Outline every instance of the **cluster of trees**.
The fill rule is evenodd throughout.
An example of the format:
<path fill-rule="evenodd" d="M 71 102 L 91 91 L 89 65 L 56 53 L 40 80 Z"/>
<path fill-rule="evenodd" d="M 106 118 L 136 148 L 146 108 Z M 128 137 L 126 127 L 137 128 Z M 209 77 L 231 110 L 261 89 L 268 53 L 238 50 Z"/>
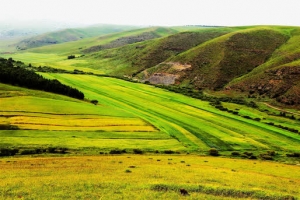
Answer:
<path fill-rule="evenodd" d="M 62 84 L 57 80 L 52 80 L 46 79 L 40 75 L 35 73 L 35 72 L 28 70 L 27 71 L 24 67 L 16 66 L 15 66 L 17 62 L 10 58 L 8 59 L 0 58 L 0 82 L 4 83 L 9 84 L 15 85 L 32 89 L 42 90 L 44 91 L 56 93 L 79 99 L 84 99 L 84 94 L 78 90 L 69 86 L 64 85 Z"/>

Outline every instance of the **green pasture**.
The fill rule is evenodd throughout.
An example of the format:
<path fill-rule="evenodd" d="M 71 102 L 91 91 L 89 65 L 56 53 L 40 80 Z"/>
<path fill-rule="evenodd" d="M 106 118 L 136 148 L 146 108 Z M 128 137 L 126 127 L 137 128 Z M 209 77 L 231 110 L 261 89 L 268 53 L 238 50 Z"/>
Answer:
<path fill-rule="evenodd" d="M 143 84 L 133 83 L 111 78 L 102 78 L 94 76 L 62 74 L 42 74 L 48 78 L 55 78 L 66 84 L 70 85 L 79 89 L 84 92 L 87 98 L 92 99 L 97 99 L 101 105 L 110 106 L 124 110 L 137 116 L 152 124 L 161 131 L 175 138 L 182 143 L 182 145 L 191 150 L 206 150 L 213 147 L 222 150 L 239 150 L 243 149 L 252 150 L 264 150 L 268 149 L 288 151 L 299 150 L 299 145 L 300 139 L 299 135 L 267 124 L 238 116 L 225 112 L 217 110 L 206 102 L 201 101 L 178 94 L 171 93 L 167 91 Z M 272 121 L 272 118 L 265 119 Z"/>
<path fill-rule="evenodd" d="M 83 59 L 67 59 L 67 55 L 62 55 L 54 53 L 41 53 L 25 52 L 21 52 L 23 53 L 4 54 L 0 54 L 1 57 L 6 58 L 12 58 L 15 60 L 22 60 L 23 63 L 29 64 L 29 63 L 36 67 L 43 66 L 49 66 L 55 68 L 67 70 L 72 71 L 76 69 L 83 70 L 81 71 L 87 72 L 91 72 L 97 74 L 103 74 L 103 71 L 99 70 L 97 70 L 87 67 L 88 61 L 87 61 Z M 78 56 L 80 55 L 75 55 Z"/>
<path fill-rule="evenodd" d="M 62 147 L 77 150 L 88 151 L 92 153 L 99 152 L 98 150 L 118 148 L 131 149 L 138 148 L 152 150 L 162 150 L 167 149 L 182 150 L 186 150 L 177 140 L 162 132 L 152 124 L 134 114 L 118 108 L 103 104 L 97 105 L 63 96 L 39 91 L 26 89 L 8 85 L 0 84 L 0 126 L 8 125 L 18 127 L 19 130 L 1 130 L 0 135 L 1 139 L 0 148 L 23 148 L 27 149 L 33 148 Z"/>
<path fill-rule="evenodd" d="M 124 148 L 129 149 L 140 148 L 148 151 L 163 150 L 177 150 L 189 152 L 199 151 L 204 153 L 211 148 L 216 148 L 223 151 L 257 151 L 274 150 L 282 152 L 290 152 L 299 151 L 300 135 L 266 123 L 272 122 L 277 125 L 298 129 L 300 121 L 271 115 L 253 108 L 229 103 L 223 103 L 224 107 L 238 112 L 239 116 L 228 112 L 218 110 L 207 102 L 202 101 L 144 84 L 134 83 L 112 78 L 87 75 L 57 74 L 40 73 L 47 78 L 57 79 L 63 83 L 79 89 L 84 92 L 86 100 L 81 101 L 59 95 L 0 84 L 0 125 L 8 127 L 18 128 L 19 130 L 5 130 L 0 131 L 2 138 L 0 143 L 1 147 L 39 147 L 60 146 L 74 149 L 95 148 L 95 151 L 101 149 Z M 89 100 L 97 100 L 99 105 L 93 105 Z M 260 121 L 244 118 L 243 116 L 260 119 Z"/>

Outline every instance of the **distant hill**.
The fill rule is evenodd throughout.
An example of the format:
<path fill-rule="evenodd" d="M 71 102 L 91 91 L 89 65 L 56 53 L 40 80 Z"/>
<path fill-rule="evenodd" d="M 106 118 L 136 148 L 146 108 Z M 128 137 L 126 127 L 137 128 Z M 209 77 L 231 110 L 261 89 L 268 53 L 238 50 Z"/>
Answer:
<path fill-rule="evenodd" d="M 5 21 L 0 21 L 0 40 L 4 40 L 18 38 L 30 37 L 42 34 L 48 32 L 56 31 L 68 28 L 71 28 L 83 26 L 82 24 L 74 23 L 66 23 L 54 21 L 46 20 L 29 20 L 25 21 L 7 20 Z"/>
<path fill-rule="evenodd" d="M 48 45 L 64 43 L 65 42 L 80 40 L 81 39 L 90 37 L 103 35 L 118 32 L 126 31 L 127 30 L 140 28 L 135 26 L 115 25 L 105 25 L 101 24 L 103 25 L 98 25 L 90 26 L 82 28 L 70 28 L 61 30 L 54 32 L 50 32 L 39 35 L 22 40 L 15 45 L 18 50 L 23 50 L 31 48 L 39 47 Z"/>

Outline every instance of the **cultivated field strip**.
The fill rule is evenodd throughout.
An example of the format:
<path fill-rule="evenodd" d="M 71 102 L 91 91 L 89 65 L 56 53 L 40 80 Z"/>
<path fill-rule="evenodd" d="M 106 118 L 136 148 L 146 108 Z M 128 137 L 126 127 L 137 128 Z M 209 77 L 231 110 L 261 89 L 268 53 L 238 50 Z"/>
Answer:
<path fill-rule="evenodd" d="M 0 99 L 1 104 L 0 111 L 0 125 L 5 126 L 5 125 L 22 130 L 50 130 L 61 131 L 65 130 L 82 131 L 95 131 L 140 132 L 146 132 L 159 131 L 154 126 L 144 120 L 141 119 L 122 111 L 109 107 L 99 106 L 95 106 L 89 103 L 77 102 L 72 102 L 35 97 L 25 96 L 20 97 L 9 97 Z"/>
<path fill-rule="evenodd" d="M 270 126 L 263 123 L 250 120 L 214 109 L 208 102 L 204 102 L 177 94 L 172 93 L 146 85 L 133 83 L 111 78 L 102 78 L 94 76 L 62 74 L 44 74 L 46 77 L 55 78 L 84 92 L 87 98 L 99 100 L 100 103 L 125 110 L 151 123 L 161 130 L 181 141 L 183 145 L 201 149 L 212 147 L 216 147 L 224 150 L 247 149 L 285 149 L 290 150 L 299 149 L 300 138 L 299 135 Z"/>

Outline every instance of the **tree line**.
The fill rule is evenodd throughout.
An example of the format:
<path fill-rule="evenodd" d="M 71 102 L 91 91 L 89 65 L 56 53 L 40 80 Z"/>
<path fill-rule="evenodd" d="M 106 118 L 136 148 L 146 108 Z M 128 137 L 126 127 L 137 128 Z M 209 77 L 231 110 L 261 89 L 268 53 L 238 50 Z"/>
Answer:
<path fill-rule="evenodd" d="M 18 64 L 24 64 L 19 61 L 15 61 L 11 58 L 7 59 L 3 58 L 0 58 L 0 82 L 3 83 L 25 87 L 31 89 L 35 89 L 65 95 L 74 98 L 80 99 L 84 99 L 84 94 L 80 91 L 75 88 L 65 85 L 61 83 L 55 79 L 53 80 L 47 79 L 40 75 L 35 73 L 34 71 L 28 70 Z"/>

